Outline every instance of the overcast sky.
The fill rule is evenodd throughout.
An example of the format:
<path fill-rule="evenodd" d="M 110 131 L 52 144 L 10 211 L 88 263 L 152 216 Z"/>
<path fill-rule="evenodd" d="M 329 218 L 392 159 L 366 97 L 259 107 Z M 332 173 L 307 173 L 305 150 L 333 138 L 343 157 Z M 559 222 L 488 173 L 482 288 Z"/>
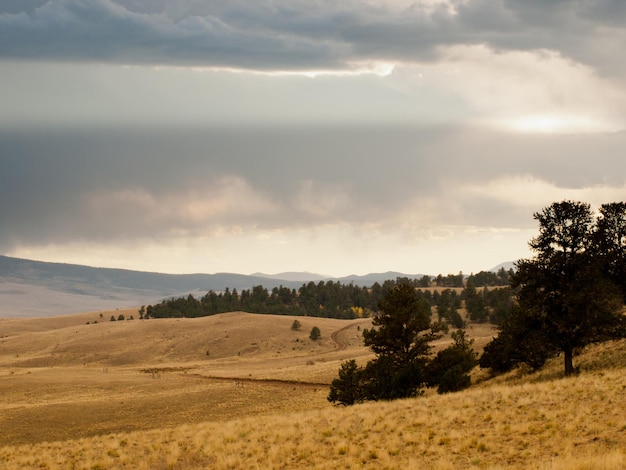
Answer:
<path fill-rule="evenodd" d="M 552 202 L 570 198 L 598 205 L 626 199 L 626 60 L 626 3 L 622 0 L 332 0 L 0 0 L 0 253 L 23 258 L 176 273 L 308 271 L 337 276 L 387 271 L 438 274 L 478 272 L 529 255 L 527 242 L 538 229 L 532 215 Z"/>

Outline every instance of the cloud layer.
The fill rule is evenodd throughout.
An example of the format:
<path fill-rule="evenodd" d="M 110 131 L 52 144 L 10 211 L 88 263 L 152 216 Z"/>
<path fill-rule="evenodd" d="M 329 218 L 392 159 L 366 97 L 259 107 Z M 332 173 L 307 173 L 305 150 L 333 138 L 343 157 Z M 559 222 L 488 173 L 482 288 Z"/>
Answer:
<path fill-rule="evenodd" d="M 163 271 L 318 271 L 338 275 L 379 270 L 430 271 L 484 269 L 527 253 L 526 243 L 535 227 L 531 214 L 557 199 L 581 199 L 595 205 L 626 198 L 626 132 L 625 64 L 621 59 L 626 38 L 626 3 L 616 0 L 379 0 L 316 1 L 292 0 L 6 0 L 0 3 L 0 252 L 16 256 Z"/>
<path fill-rule="evenodd" d="M 9 251 L 19 244 L 62 243 L 69 240 L 131 241 L 177 237 L 205 237 L 240 231 L 296 230 L 311 227 L 347 225 L 391 232 L 404 232 L 406 237 L 428 238 L 433 227 L 452 226 L 522 229 L 533 228 L 532 213 L 554 200 L 565 197 L 586 200 L 596 205 L 624 195 L 626 162 L 614 147 L 623 148 L 626 135 L 616 135 L 608 142 L 597 136 L 504 136 L 477 129 L 442 128 L 432 129 L 357 127 L 340 131 L 334 128 L 296 129 L 286 132 L 282 129 L 123 132 L 110 130 L 85 132 L 78 136 L 68 131 L 3 135 L 0 141 L 0 186 L 4 189 L 0 207 L 2 250 Z M 593 150 L 595 159 L 587 158 Z"/>
<path fill-rule="evenodd" d="M 154 64 L 172 64 L 264 70 L 345 70 L 376 62 L 403 63 L 423 63 L 438 60 L 448 47 L 460 45 L 484 45 L 495 51 L 553 51 L 576 62 L 587 65 L 609 76 L 623 76 L 623 61 L 618 60 L 626 34 L 626 7 L 620 0 L 568 1 L 490 0 L 405 2 L 399 1 L 350 0 L 341 2 L 320 1 L 266 0 L 252 2 L 215 0 L 204 2 L 185 0 L 175 2 L 138 0 L 33 0 L 25 2 L 9 1 L 0 11 L 0 57 L 25 59 Z"/>

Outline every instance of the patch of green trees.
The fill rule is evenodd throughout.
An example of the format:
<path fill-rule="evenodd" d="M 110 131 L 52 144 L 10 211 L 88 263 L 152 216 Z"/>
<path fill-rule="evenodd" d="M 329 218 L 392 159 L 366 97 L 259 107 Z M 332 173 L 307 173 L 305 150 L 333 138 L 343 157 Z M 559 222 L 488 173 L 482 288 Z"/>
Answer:
<path fill-rule="evenodd" d="M 509 287 L 487 288 L 478 289 L 469 281 L 466 287 L 461 294 L 461 299 L 464 300 L 466 310 L 470 321 L 480 323 L 487 322 L 499 325 L 508 318 L 516 303 L 515 296 L 516 292 Z"/>
<path fill-rule="evenodd" d="M 445 320 L 455 327 L 458 328 L 462 328 L 466 325 L 458 311 L 462 306 L 462 299 L 455 290 L 449 289 L 445 289 L 440 293 L 436 291 L 433 294 L 433 301 L 437 309 L 438 317 L 440 321 Z"/>
<path fill-rule="evenodd" d="M 482 271 L 476 274 L 471 274 L 468 278 L 466 284 L 476 287 L 488 287 L 505 286 L 509 285 L 511 276 L 515 273 L 513 269 L 506 270 L 502 266 L 497 272 L 487 271 Z"/>

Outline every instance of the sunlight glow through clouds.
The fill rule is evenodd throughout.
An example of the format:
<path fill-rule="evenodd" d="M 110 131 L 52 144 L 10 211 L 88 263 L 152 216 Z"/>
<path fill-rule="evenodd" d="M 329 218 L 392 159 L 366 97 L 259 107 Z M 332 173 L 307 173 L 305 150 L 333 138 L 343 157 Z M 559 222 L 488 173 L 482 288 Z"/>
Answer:
<path fill-rule="evenodd" d="M 616 132 L 626 127 L 622 109 L 626 104 L 626 95 L 620 83 L 609 81 L 599 75 L 591 68 L 561 56 L 558 52 L 546 50 L 496 52 L 482 45 L 459 45 L 440 48 L 445 60 L 432 64 L 423 64 L 419 70 L 431 85 L 458 96 L 472 112 L 476 121 L 501 129 L 523 132 L 550 133 L 575 133 Z"/>
<path fill-rule="evenodd" d="M 396 67 L 396 63 L 380 61 L 371 61 L 365 62 L 353 61 L 346 64 L 346 68 L 336 70 L 332 69 L 278 70 L 249 70 L 231 67 L 211 66 L 204 66 L 158 65 L 150 67 L 156 71 L 178 70 L 184 72 L 188 71 L 198 73 L 222 73 L 239 74 L 255 76 L 280 77 L 283 76 L 299 76 L 313 78 L 326 76 L 345 77 L 364 75 L 373 75 L 381 77 L 385 77 L 391 75 Z"/>
<path fill-rule="evenodd" d="M 386 62 L 353 62 L 348 64 L 348 69 L 332 70 L 331 69 L 323 70 L 282 71 L 263 71 L 251 72 L 255 74 L 273 76 L 303 76 L 311 78 L 315 78 L 325 76 L 346 77 L 364 75 L 373 75 L 381 77 L 386 77 L 392 74 L 396 66 L 394 63 Z"/>
<path fill-rule="evenodd" d="M 606 202 L 623 200 L 626 192 L 626 186 L 618 187 L 599 185 L 591 187 L 573 188 L 559 187 L 547 181 L 528 175 L 508 176 L 484 182 L 479 185 L 467 185 L 460 188 L 459 192 L 465 194 L 469 197 L 480 197 L 486 199 L 493 199 L 501 201 L 511 206 L 526 207 L 534 212 L 555 201 L 568 199 L 587 202 L 596 207 Z"/>
<path fill-rule="evenodd" d="M 540 114 L 523 116 L 510 120 L 508 124 L 513 130 L 521 132 L 552 133 L 558 134 L 577 133 L 614 132 L 620 130 L 620 126 L 594 119 L 590 117 L 571 115 Z"/>

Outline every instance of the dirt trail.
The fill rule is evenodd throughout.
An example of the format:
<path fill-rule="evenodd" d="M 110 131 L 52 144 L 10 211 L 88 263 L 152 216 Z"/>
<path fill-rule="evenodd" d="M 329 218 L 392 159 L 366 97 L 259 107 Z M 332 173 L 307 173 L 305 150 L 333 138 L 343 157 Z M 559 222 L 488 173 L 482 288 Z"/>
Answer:
<path fill-rule="evenodd" d="M 335 331 L 331 334 L 331 338 L 332 340 L 336 345 L 336 351 L 341 351 L 346 349 L 347 345 L 347 344 L 340 339 L 339 336 L 340 333 L 354 326 L 352 325 L 348 325 Z"/>
<path fill-rule="evenodd" d="M 193 374 L 180 374 L 180 376 L 188 378 L 219 382 L 231 382 L 235 384 L 235 386 L 243 387 L 247 383 L 252 383 L 264 385 L 297 387 L 312 387 L 314 388 L 327 387 L 329 384 L 318 382 L 308 382 L 293 380 L 269 379 L 259 379 L 247 377 L 246 378 L 234 377 L 229 378 L 217 376 L 209 376 L 195 373 Z"/>

